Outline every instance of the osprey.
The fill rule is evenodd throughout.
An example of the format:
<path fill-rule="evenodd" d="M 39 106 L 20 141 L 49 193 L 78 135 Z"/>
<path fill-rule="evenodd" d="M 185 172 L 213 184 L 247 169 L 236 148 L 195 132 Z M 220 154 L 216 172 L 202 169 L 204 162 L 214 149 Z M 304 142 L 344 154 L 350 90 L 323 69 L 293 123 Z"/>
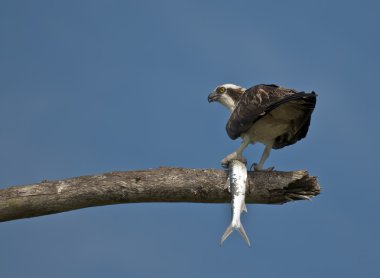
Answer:
<path fill-rule="evenodd" d="M 242 155 L 243 150 L 250 144 L 258 142 L 265 144 L 265 149 L 258 164 L 254 163 L 253 166 L 255 170 L 263 170 L 263 166 L 270 153 L 271 149 L 279 149 L 297 142 L 306 136 L 310 124 L 311 116 L 316 103 L 316 96 L 315 92 L 307 93 L 285 88 L 272 84 L 268 85 L 262 84 L 246 89 L 236 85 L 230 84 L 225 84 L 215 88 L 215 89 L 208 97 L 209 102 L 217 101 L 229 109 L 231 114 L 226 126 L 226 130 L 230 138 L 234 140 L 241 136 L 243 141 L 237 150 L 226 157 L 221 161 L 222 166 L 227 167 L 230 161 L 236 159 L 246 162 L 245 158 Z M 265 170 L 272 170 L 272 167 Z"/>

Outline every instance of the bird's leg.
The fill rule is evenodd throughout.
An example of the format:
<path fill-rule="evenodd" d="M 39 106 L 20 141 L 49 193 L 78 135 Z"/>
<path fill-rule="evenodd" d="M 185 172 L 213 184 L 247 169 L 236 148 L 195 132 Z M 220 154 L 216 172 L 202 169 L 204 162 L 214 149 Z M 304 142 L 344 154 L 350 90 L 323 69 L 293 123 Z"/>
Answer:
<path fill-rule="evenodd" d="M 272 147 L 272 145 L 266 145 L 266 146 L 260 160 L 258 164 L 257 163 L 253 163 L 252 167 L 251 165 L 251 170 L 253 165 L 254 170 L 257 171 L 271 171 L 275 168 L 274 167 L 270 167 L 270 168 L 264 170 L 263 167 L 263 166 L 271 151 Z"/>
<path fill-rule="evenodd" d="M 248 136 L 244 137 L 243 136 L 243 141 L 237 150 L 234 152 L 225 157 L 221 162 L 222 167 L 228 168 L 228 165 L 230 161 L 235 160 L 240 160 L 241 162 L 246 164 L 247 161 L 246 160 L 243 156 L 242 154 L 243 150 L 247 147 L 250 142 L 251 144 L 251 142 Z"/>

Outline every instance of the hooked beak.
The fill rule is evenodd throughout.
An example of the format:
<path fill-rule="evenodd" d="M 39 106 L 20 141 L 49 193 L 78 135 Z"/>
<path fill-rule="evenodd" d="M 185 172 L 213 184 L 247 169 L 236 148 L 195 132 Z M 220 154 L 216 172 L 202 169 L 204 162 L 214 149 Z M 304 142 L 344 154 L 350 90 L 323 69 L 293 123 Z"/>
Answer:
<path fill-rule="evenodd" d="M 208 95 L 208 101 L 209 103 L 214 102 L 218 100 L 220 96 L 214 91 L 212 93 Z"/>

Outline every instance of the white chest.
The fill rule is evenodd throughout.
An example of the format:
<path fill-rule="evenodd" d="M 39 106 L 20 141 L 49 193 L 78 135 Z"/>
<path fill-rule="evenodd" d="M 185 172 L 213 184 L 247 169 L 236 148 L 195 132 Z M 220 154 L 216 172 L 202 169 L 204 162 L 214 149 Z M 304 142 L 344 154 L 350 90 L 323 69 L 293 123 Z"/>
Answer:
<path fill-rule="evenodd" d="M 275 139 L 279 136 L 286 134 L 290 137 L 294 135 L 297 131 L 297 125 L 294 124 L 303 116 L 302 112 L 296 104 L 292 103 L 287 103 L 277 108 L 269 113 L 259 120 L 249 129 L 248 133 L 252 141 L 256 142 L 260 142 L 266 145 L 272 144 Z"/>

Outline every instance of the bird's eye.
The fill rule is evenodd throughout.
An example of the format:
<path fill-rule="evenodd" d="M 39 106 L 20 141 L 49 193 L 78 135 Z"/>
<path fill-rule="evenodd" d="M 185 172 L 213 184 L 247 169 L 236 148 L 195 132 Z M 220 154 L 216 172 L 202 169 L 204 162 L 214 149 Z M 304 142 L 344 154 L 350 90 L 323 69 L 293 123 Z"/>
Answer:
<path fill-rule="evenodd" d="M 220 87 L 219 89 L 219 93 L 223 93 L 227 90 L 223 87 Z"/>

